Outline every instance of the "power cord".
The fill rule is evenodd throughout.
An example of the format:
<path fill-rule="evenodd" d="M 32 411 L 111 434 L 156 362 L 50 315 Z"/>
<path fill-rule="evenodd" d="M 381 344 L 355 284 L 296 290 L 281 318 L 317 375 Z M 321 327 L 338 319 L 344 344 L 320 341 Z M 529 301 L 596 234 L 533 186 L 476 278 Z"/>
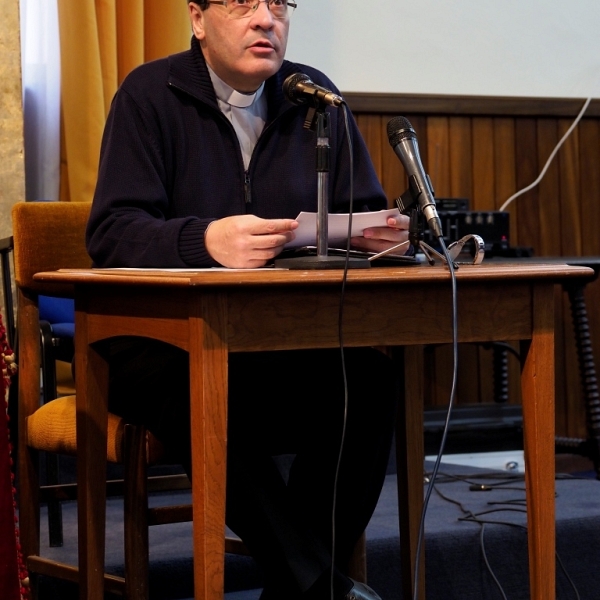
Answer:
<path fill-rule="evenodd" d="M 446 479 L 437 481 L 433 477 L 431 480 L 434 484 L 434 488 L 438 496 L 445 501 L 457 506 L 465 516 L 459 517 L 458 521 L 470 522 L 480 525 L 480 544 L 482 555 L 488 571 L 504 600 L 508 599 L 500 583 L 490 564 L 485 547 L 485 526 L 490 524 L 514 527 L 526 531 L 528 526 L 517 523 L 506 521 L 481 519 L 482 516 L 500 512 L 517 512 L 523 514 L 528 514 L 525 507 L 514 506 L 526 502 L 524 498 L 486 503 L 493 506 L 498 505 L 504 508 L 496 508 L 476 513 L 468 509 L 459 501 L 443 493 L 435 483 L 442 483 L 456 481 L 464 481 L 468 483 L 471 477 L 451 476 L 446 475 Z M 574 592 L 576 600 L 580 600 L 580 595 L 559 554 L 555 551 L 557 561 L 570 586 Z M 524 481 L 523 476 L 512 476 L 513 481 Z M 491 487 L 501 487 L 504 482 L 499 482 L 495 484 L 490 484 Z M 516 489 L 525 492 L 525 488 L 514 488 L 504 487 L 501 489 Z M 489 473 L 488 477 L 493 478 L 498 474 Z M 556 479 L 563 479 L 559 475 Z"/>
<path fill-rule="evenodd" d="M 593 97 L 589 97 L 585 102 L 575 120 L 555 147 L 537 179 L 529 185 L 509 197 L 500 208 L 499 211 L 505 211 L 510 204 L 518 197 L 529 191 L 539 184 L 545 175 L 552 161 L 559 150 L 578 124 L 585 113 Z"/>

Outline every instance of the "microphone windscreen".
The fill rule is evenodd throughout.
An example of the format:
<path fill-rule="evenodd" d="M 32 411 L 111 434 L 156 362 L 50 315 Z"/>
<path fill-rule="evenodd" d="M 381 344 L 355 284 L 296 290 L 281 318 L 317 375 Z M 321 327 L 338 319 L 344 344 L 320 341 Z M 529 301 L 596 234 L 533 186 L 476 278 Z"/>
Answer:
<path fill-rule="evenodd" d="M 416 134 L 410 122 L 406 117 L 399 116 L 390 120 L 387 126 L 387 132 L 390 145 L 394 148 L 402 140 L 407 138 L 416 139 Z"/>
<path fill-rule="evenodd" d="M 296 89 L 297 84 L 303 82 L 311 81 L 309 76 L 303 73 L 294 73 L 286 78 L 282 86 L 284 94 L 289 101 L 295 104 L 303 103 L 306 100 L 303 95 L 302 92 Z"/>

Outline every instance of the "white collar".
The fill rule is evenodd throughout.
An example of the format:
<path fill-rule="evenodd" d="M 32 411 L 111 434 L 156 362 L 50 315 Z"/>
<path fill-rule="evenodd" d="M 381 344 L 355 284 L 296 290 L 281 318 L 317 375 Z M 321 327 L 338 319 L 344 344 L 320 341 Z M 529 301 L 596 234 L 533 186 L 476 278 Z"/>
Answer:
<path fill-rule="evenodd" d="M 264 81 L 261 85 L 255 92 L 248 94 L 237 91 L 226 83 L 207 65 L 216 95 L 219 100 L 237 108 L 247 108 L 253 105 L 261 96 L 264 90 Z"/>

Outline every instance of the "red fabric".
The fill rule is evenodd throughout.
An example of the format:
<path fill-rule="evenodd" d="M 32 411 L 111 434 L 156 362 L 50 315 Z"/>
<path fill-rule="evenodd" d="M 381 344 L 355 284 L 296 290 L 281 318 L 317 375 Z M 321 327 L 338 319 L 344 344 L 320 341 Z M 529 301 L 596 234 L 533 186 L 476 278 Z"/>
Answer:
<path fill-rule="evenodd" d="M 21 600 L 23 591 L 20 582 L 26 576 L 23 569 L 18 543 L 18 535 L 16 513 L 16 506 L 14 498 L 14 483 L 11 467 L 10 444 L 5 399 L 11 371 L 14 366 L 12 352 L 6 343 L 5 332 L 0 315 L 0 364 L 1 368 L 0 385 L 0 599 L 5 600 Z"/>

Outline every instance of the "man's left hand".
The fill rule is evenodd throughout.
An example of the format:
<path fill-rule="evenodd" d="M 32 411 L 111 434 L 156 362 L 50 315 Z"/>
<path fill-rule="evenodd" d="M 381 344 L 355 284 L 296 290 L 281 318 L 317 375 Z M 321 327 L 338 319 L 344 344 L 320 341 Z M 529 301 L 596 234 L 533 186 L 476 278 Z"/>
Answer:
<path fill-rule="evenodd" d="M 391 217 L 387 219 L 387 226 L 383 227 L 370 227 L 365 229 L 362 236 L 351 238 L 351 244 L 353 248 L 365 251 L 378 253 L 386 250 L 403 242 L 408 242 L 409 236 L 408 228 L 410 220 L 408 216 L 404 215 L 399 215 L 396 217 Z M 407 243 L 398 248 L 393 254 L 404 255 L 411 245 Z"/>

